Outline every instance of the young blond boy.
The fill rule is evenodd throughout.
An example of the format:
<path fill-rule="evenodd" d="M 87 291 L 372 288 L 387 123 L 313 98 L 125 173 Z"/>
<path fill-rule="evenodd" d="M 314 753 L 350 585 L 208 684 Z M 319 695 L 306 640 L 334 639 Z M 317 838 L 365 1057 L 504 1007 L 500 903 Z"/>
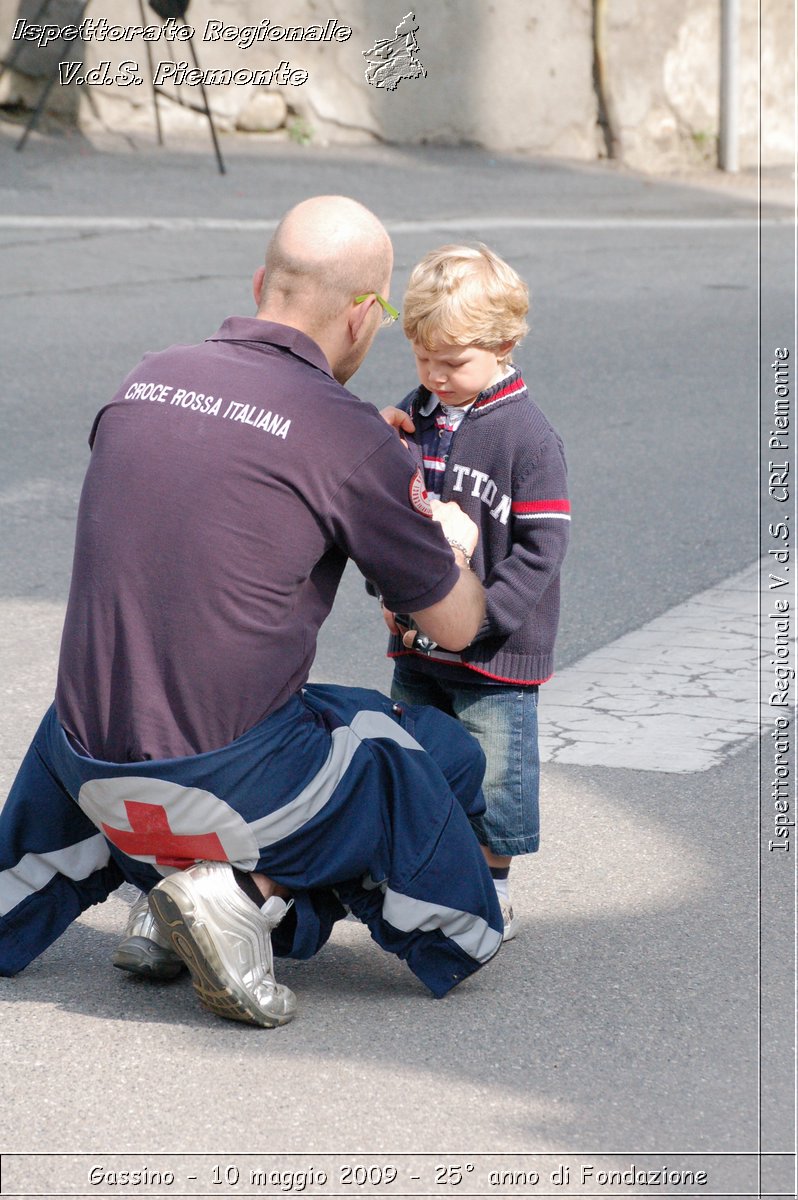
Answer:
<path fill-rule="evenodd" d="M 570 517 L 563 446 L 559 436 L 532 399 L 511 355 L 527 330 L 528 292 L 518 273 L 485 246 L 446 245 L 426 255 L 413 270 L 404 301 L 402 326 L 414 352 L 420 385 L 384 416 L 398 427 L 421 462 L 430 498 L 457 502 L 479 527 L 480 537 L 471 564 L 486 589 L 486 618 L 472 643 L 458 654 L 414 636 L 386 610 L 385 618 L 392 635 L 387 653 L 395 659 L 392 697 L 399 702 L 432 705 L 457 717 L 481 744 L 487 759 L 483 788 L 487 807 L 485 815 L 472 821 L 496 885 L 504 920 L 504 941 L 516 936 L 516 920 L 509 892 L 509 872 L 513 855 L 536 852 L 539 844 L 539 761 L 537 723 L 538 686 L 551 676 L 559 613 L 560 569 L 567 546 Z"/>

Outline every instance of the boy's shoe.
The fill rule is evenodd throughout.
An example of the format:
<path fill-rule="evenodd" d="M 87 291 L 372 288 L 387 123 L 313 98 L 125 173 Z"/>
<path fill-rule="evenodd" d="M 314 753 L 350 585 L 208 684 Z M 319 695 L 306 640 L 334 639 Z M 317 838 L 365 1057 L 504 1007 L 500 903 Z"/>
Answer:
<path fill-rule="evenodd" d="M 170 941 L 162 935 L 149 908 L 146 894 L 141 894 L 138 900 L 131 906 L 123 940 L 117 947 L 111 960 L 114 966 L 138 976 L 155 981 L 175 979 L 185 969 L 183 961 L 171 948 Z"/>
<path fill-rule="evenodd" d="M 517 928 L 517 919 L 515 916 L 512 904 L 509 900 L 502 899 L 500 901 L 502 917 L 504 923 L 503 942 L 511 940 L 516 936 Z"/>
<path fill-rule="evenodd" d="M 260 908 L 237 886 L 230 863 L 207 861 L 167 876 L 149 893 L 149 904 L 162 935 L 170 939 L 171 945 L 190 971 L 194 988 L 202 1004 L 217 1015 L 270 1028 L 288 1023 L 296 1012 L 296 998 L 288 988 L 275 982 L 270 935 L 290 906 L 274 895 Z"/>

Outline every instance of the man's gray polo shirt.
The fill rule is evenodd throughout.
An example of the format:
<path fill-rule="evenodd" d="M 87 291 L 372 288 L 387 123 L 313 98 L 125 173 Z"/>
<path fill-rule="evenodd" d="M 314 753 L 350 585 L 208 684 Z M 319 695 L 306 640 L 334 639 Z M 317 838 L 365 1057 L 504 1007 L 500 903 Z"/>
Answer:
<path fill-rule="evenodd" d="M 417 611 L 444 599 L 459 573 L 439 525 L 429 519 L 416 463 L 378 413 L 335 381 L 320 347 L 295 329 L 251 318 L 231 317 L 205 343 L 147 354 L 96 418 L 90 437 L 92 455 L 80 502 L 72 583 L 61 651 L 56 702 L 59 719 L 73 739 L 96 759 L 129 761 L 194 754 L 227 745 L 281 705 L 305 683 L 315 654 L 317 633 L 331 607 L 348 556 L 352 558 L 394 611 Z"/>

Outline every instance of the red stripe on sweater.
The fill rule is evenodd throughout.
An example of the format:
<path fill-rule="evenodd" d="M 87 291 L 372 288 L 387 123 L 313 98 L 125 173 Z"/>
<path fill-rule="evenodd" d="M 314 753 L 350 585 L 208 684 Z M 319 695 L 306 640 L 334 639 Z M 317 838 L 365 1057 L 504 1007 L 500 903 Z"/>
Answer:
<path fill-rule="evenodd" d="M 446 665 L 465 668 L 475 674 L 481 675 L 500 683 L 513 684 L 519 684 L 529 686 L 546 684 L 553 676 L 553 672 L 544 678 L 528 680 L 506 677 L 494 674 L 471 663 L 461 661 L 451 663 L 446 660 Z M 445 661 L 435 658 L 434 653 L 430 655 L 422 655 L 415 651 L 408 649 L 398 651 L 387 651 L 387 657 L 391 659 L 408 656 L 436 661 Z"/>
<path fill-rule="evenodd" d="M 512 503 L 511 508 L 513 513 L 529 513 L 545 511 L 554 512 L 570 512 L 570 502 L 567 500 L 542 500 L 538 501 L 522 502 L 518 501 Z"/>
<path fill-rule="evenodd" d="M 517 392 L 526 390 L 526 385 L 523 380 L 519 378 L 518 380 L 497 392 L 497 393 L 478 402 L 474 406 L 474 410 L 494 402 L 509 395 L 515 394 Z"/>

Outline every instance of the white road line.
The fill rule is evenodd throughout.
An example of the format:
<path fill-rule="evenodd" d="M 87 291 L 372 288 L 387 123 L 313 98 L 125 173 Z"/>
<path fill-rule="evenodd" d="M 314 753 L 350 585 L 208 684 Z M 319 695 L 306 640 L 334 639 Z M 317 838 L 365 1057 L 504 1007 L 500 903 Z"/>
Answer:
<path fill-rule="evenodd" d="M 562 671 L 542 689 L 539 715 L 541 759 L 550 762 L 679 773 L 704 771 L 719 764 L 728 753 L 759 733 L 757 601 L 761 566 L 758 561 L 744 571 L 682 603 L 637 630 L 627 634 Z"/>
<path fill-rule="evenodd" d="M 416 232 L 428 229 L 459 230 L 476 228 L 493 229 L 524 229 L 579 230 L 604 229 L 608 230 L 643 229 L 702 229 L 749 228 L 754 229 L 759 226 L 791 224 L 791 216 L 766 218 L 748 217 L 705 217 L 690 218 L 668 217 L 612 216 L 587 218 L 575 217 L 497 217 L 474 215 L 470 216 L 412 221 L 385 221 L 386 228 L 392 233 Z"/>
<path fill-rule="evenodd" d="M 579 230 L 602 229 L 608 230 L 657 229 L 665 230 L 756 229 L 759 225 L 763 227 L 786 226 L 792 223 L 792 216 L 761 218 L 754 217 L 703 218 L 635 217 L 610 216 L 590 218 L 568 217 L 501 217 L 475 214 L 468 216 L 419 220 L 386 220 L 385 225 L 392 234 L 416 233 L 431 230 L 453 231 L 517 229 Z M 83 230 L 98 232 L 163 230 L 175 233 L 191 231 L 270 232 L 277 228 L 277 220 L 200 217 L 161 217 L 62 215 L 41 215 L 8 214 L 0 216 L 0 230 Z"/>

